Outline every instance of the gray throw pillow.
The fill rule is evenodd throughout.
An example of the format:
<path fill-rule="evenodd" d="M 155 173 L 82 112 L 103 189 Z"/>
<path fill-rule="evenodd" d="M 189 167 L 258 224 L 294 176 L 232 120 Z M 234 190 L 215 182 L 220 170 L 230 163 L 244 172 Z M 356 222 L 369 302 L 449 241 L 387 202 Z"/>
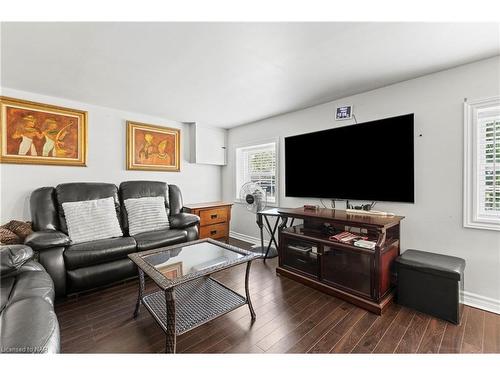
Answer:
<path fill-rule="evenodd" d="M 68 229 L 68 235 L 73 243 L 78 243 L 123 236 L 118 220 L 113 197 L 100 199 L 74 202 L 66 202 L 62 204 Z"/>
<path fill-rule="evenodd" d="M 141 198 L 131 198 L 124 201 L 127 212 L 129 229 L 129 234 L 132 236 L 136 234 L 149 231 L 169 229 L 170 225 L 168 219 L 168 213 L 165 205 L 165 201 L 164 197 L 145 197 Z"/>

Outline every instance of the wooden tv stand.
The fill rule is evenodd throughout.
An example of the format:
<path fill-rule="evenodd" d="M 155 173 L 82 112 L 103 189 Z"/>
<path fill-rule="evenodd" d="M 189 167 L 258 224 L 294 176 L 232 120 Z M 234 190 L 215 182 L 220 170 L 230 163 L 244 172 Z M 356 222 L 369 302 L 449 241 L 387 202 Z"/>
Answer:
<path fill-rule="evenodd" d="M 276 272 L 324 292 L 335 296 L 380 315 L 392 301 L 394 281 L 391 276 L 392 264 L 400 252 L 400 221 L 405 217 L 397 216 L 384 216 L 353 214 L 345 211 L 322 208 L 314 210 L 301 208 L 292 209 L 277 209 L 283 219 L 279 234 L 279 265 Z M 369 240 L 377 242 L 374 249 L 366 249 L 331 239 L 326 226 L 333 228 L 336 234 L 346 231 L 367 236 Z M 303 224 L 285 228 L 289 218 L 303 220 Z"/>

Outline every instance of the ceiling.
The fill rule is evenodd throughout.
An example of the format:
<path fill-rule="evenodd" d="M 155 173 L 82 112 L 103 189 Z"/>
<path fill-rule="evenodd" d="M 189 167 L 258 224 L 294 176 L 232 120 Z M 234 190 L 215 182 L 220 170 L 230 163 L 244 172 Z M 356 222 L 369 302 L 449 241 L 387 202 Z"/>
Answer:
<path fill-rule="evenodd" d="M 500 54 L 499 23 L 331 23 L 1 23 L 1 68 L 2 86 L 120 109 L 159 116 L 178 121 L 192 121 L 228 128 L 398 82 L 466 63 Z"/>

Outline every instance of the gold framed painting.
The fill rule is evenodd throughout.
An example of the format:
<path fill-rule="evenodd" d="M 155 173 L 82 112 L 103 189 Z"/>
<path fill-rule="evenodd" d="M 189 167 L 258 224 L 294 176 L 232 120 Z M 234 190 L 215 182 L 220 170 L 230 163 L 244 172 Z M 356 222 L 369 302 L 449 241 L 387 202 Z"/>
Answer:
<path fill-rule="evenodd" d="M 172 280 L 179 277 L 183 276 L 183 267 L 182 262 L 178 262 L 172 264 L 161 267 L 158 267 L 158 271 L 163 274 L 166 278 Z"/>
<path fill-rule="evenodd" d="M 6 163 L 81 166 L 86 166 L 87 154 L 87 112 L 79 110 L 5 97 L 0 97 L 0 163 Z"/>
<path fill-rule="evenodd" d="M 127 121 L 127 170 L 170 171 L 180 172 L 180 130 L 178 129 Z"/>

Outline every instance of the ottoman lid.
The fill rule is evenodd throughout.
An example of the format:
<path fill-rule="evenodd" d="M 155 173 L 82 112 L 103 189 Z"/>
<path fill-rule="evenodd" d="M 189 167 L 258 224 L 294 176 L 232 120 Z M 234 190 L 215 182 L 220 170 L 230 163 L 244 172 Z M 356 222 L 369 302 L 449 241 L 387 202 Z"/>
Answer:
<path fill-rule="evenodd" d="M 460 280 L 465 268 L 465 260 L 461 258 L 422 251 L 409 249 L 396 259 L 396 263 L 407 267 L 408 268 L 417 269 L 423 272 L 434 274 L 440 276 L 458 280 Z"/>

